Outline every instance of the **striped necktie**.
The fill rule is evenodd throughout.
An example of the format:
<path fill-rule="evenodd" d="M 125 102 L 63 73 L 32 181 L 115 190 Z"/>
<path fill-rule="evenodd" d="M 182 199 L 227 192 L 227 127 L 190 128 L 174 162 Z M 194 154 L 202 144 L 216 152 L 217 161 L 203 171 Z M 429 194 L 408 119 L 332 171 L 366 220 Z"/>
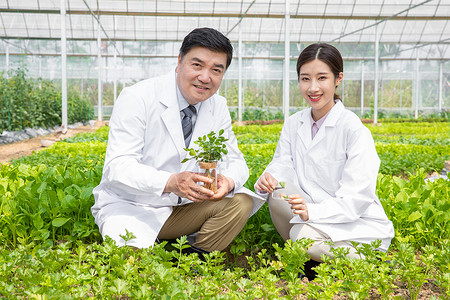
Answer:
<path fill-rule="evenodd" d="M 192 122 L 192 116 L 197 113 L 196 112 L 196 108 L 194 106 L 190 105 L 189 106 L 181 111 L 184 113 L 184 117 L 182 119 L 182 126 L 184 137 L 185 142 L 185 146 L 188 147 L 189 144 L 191 139 L 193 129 Z"/>

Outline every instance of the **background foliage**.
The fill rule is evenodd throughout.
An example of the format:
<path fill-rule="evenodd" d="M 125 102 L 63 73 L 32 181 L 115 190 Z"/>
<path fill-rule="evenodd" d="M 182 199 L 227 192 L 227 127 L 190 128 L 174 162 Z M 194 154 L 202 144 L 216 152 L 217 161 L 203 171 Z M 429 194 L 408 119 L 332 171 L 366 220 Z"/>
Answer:
<path fill-rule="evenodd" d="M 26 128 L 36 128 L 40 127 L 47 128 L 62 124 L 61 111 L 61 88 L 52 81 L 41 79 L 31 79 L 26 76 L 26 69 L 22 68 L 18 68 L 17 70 L 9 72 L 7 77 L 5 73 L 0 73 L 0 132 L 7 130 L 13 131 L 22 130 Z M 68 123 L 73 124 L 77 122 L 85 122 L 93 118 L 93 106 L 87 97 L 82 96 L 71 87 L 68 91 Z"/>

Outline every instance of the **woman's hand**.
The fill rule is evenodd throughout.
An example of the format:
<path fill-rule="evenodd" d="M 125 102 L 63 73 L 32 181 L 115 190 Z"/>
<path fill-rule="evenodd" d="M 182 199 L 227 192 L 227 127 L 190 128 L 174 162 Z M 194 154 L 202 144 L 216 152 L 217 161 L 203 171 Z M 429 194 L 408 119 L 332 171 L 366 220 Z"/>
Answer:
<path fill-rule="evenodd" d="M 264 191 L 270 193 L 272 193 L 277 185 L 278 185 L 278 181 L 269 173 L 265 172 L 267 173 L 262 174 L 255 185 L 255 189 L 259 190 L 260 191 Z"/>
<path fill-rule="evenodd" d="M 304 221 L 308 221 L 309 217 L 307 205 L 305 201 L 300 195 L 296 194 L 292 195 L 290 195 L 286 200 L 288 201 L 291 206 L 292 210 L 293 208 L 293 213 L 299 215 L 302 220 Z"/>

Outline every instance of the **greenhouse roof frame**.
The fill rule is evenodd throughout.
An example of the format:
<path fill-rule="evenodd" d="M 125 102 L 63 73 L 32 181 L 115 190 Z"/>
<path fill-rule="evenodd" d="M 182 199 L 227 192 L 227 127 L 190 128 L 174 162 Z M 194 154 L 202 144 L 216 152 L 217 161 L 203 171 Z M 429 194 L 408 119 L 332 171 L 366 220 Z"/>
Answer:
<path fill-rule="evenodd" d="M 151 42 L 181 42 L 185 35 L 194 28 L 206 26 L 216 28 L 228 36 L 234 44 L 239 40 L 237 25 L 241 24 L 242 39 L 243 43 L 284 43 L 284 25 L 286 13 L 285 0 L 195 0 L 191 1 L 181 0 L 159 1 L 127 0 L 66 0 L 67 41 L 97 41 L 97 21 L 101 21 L 101 40 L 114 42 L 118 41 Z M 302 0 L 289 2 L 289 40 L 293 43 L 307 44 L 319 41 L 337 43 L 366 44 L 375 42 L 377 26 L 380 44 L 402 44 L 407 52 L 407 57 L 416 58 L 416 49 L 421 49 L 420 58 L 432 57 L 446 60 L 450 58 L 450 2 L 439 0 L 396 0 L 388 1 L 378 0 L 369 2 L 362 0 Z M 0 37 L 10 49 L 11 53 L 24 53 L 38 55 L 58 54 L 59 48 L 52 51 L 35 47 L 31 50 L 13 40 L 29 41 L 34 40 L 54 40 L 58 42 L 61 38 L 59 1 L 49 0 L 16 1 L 0 0 Z M 5 53 L 5 45 L 0 45 L 0 53 Z M 68 55 L 77 53 L 69 47 Z M 116 48 L 118 55 L 126 55 Z M 394 51 L 391 56 L 398 57 Z"/>
<path fill-rule="evenodd" d="M 415 61 L 415 74 L 419 73 L 420 60 L 437 60 L 439 70 L 439 112 L 441 109 L 444 65 L 450 60 L 450 2 L 446 0 L 372 0 L 368 3 L 364 0 L 177 0 L 160 1 L 156 0 L 34 0 L 26 1 L 0 0 L 0 54 L 6 58 L 6 70 L 8 70 L 10 55 L 45 56 L 60 56 L 62 89 L 63 126 L 67 129 L 67 107 L 66 64 L 67 56 L 97 56 L 98 86 L 102 86 L 102 71 L 110 67 L 102 65 L 103 57 L 114 57 L 113 69 L 117 71 L 115 58 L 168 58 L 175 61 L 183 38 L 193 29 L 199 27 L 212 27 L 222 32 L 238 47 L 239 121 L 243 110 L 242 89 L 242 58 L 283 60 L 283 111 L 286 118 L 289 114 L 289 86 L 292 61 L 307 44 L 321 42 L 337 44 L 345 60 L 360 60 L 363 66 L 365 60 L 373 60 L 374 69 L 374 123 L 377 123 L 379 66 L 380 60 L 406 60 Z M 98 87 L 98 118 L 102 119 L 102 89 Z M 415 92 L 415 117 L 418 115 L 419 92 Z M 420 76 L 416 75 L 414 79 L 415 90 L 420 91 Z"/>

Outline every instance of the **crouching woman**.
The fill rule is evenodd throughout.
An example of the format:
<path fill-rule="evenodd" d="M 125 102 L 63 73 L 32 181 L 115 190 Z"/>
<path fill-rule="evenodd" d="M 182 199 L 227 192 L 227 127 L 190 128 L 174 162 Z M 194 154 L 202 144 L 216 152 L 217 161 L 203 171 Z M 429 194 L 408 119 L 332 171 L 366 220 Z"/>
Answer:
<path fill-rule="evenodd" d="M 338 50 L 329 44 L 317 43 L 309 46 L 302 51 L 297 62 L 297 69 L 299 85 L 303 97 L 310 107 L 294 114 L 286 120 L 273 158 L 255 185 L 255 190 L 260 194 L 268 194 L 268 203 L 272 220 L 277 230 L 284 240 L 308 238 L 315 241 L 307 252 L 312 259 L 305 267 L 310 268 L 320 263 L 322 254 L 331 256 L 329 241 L 333 242 L 335 247 L 348 247 L 350 257 L 359 257 L 350 242 L 369 243 L 381 239 L 380 251 L 387 251 L 394 234 L 392 222 L 388 219 L 375 191 L 380 162 L 371 133 L 354 113 L 346 109 L 339 97 L 334 93 L 343 79 L 343 60 Z M 280 182 L 286 182 L 284 189 L 275 189 Z M 289 197 L 284 199 L 283 194 Z"/>

